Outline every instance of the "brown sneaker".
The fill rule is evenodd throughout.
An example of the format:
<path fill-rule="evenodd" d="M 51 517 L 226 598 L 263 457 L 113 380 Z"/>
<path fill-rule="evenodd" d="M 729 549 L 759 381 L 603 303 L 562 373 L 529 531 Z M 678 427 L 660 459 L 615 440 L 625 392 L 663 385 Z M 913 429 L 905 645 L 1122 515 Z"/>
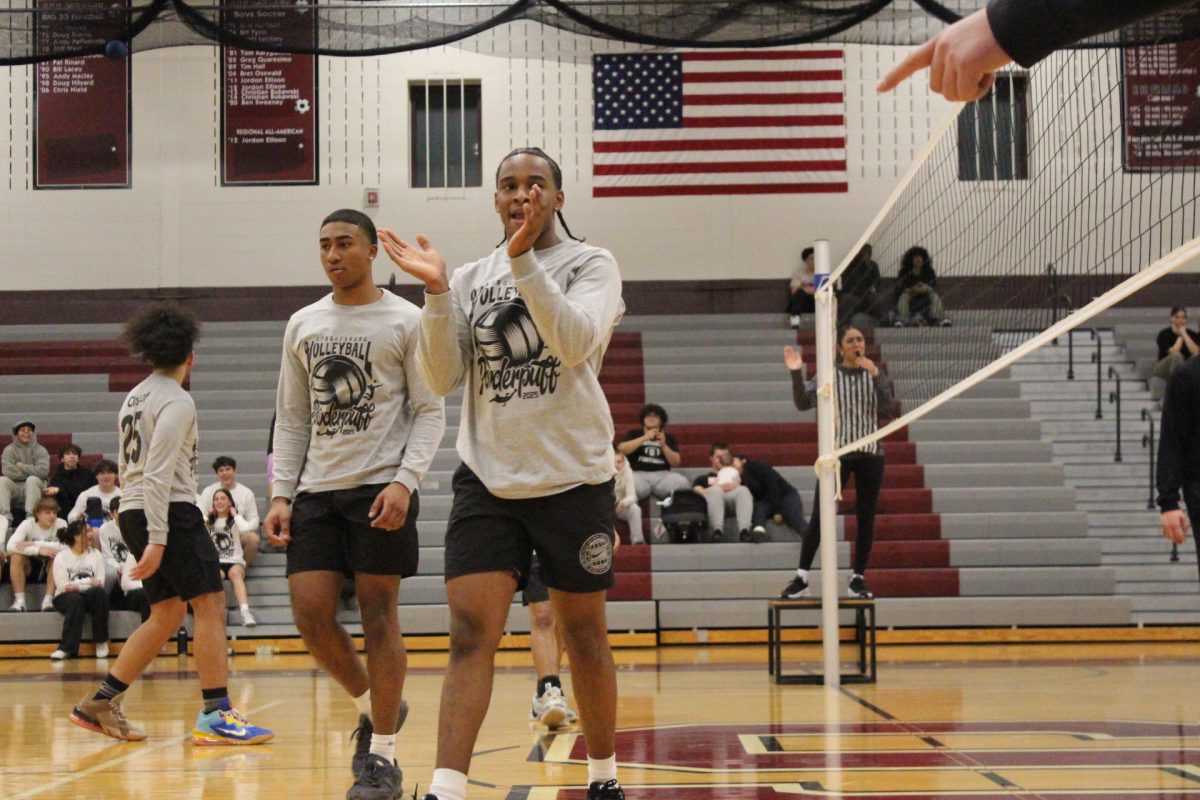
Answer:
<path fill-rule="evenodd" d="M 140 741 L 146 738 L 145 732 L 129 723 L 125 717 L 120 703 L 123 693 L 110 700 L 95 700 L 90 692 L 74 708 L 69 717 L 70 721 L 86 729 L 118 739 L 132 741 Z"/>

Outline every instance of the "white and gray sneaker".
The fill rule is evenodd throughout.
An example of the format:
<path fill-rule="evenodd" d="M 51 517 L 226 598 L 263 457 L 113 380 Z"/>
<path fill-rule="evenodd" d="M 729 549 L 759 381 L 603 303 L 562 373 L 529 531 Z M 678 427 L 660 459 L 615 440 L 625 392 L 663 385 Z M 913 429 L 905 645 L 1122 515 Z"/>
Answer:
<path fill-rule="evenodd" d="M 548 686 L 540 697 L 535 695 L 532 701 L 530 716 L 531 720 L 543 725 L 552 730 L 577 721 L 578 716 L 568 705 L 561 688 L 554 686 Z"/>

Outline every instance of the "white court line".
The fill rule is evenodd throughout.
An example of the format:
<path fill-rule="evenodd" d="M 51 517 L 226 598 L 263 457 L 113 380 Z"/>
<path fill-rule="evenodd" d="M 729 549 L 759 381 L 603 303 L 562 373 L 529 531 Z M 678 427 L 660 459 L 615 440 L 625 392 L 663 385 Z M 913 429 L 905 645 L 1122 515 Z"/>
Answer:
<path fill-rule="evenodd" d="M 175 745 L 191 739 L 191 732 L 184 736 L 171 738 L 151 745 L 138 747 L 135 751 L 99 764 L 82 771 L 70 774 L 51 782 L 7 797 L 6 800 L 23 800 L 70 783 L 95 773 L 134 759 L 166 747 Z M 251 716 L 284 702 L 280 699 L 247 711 L 246 715 Z"/>

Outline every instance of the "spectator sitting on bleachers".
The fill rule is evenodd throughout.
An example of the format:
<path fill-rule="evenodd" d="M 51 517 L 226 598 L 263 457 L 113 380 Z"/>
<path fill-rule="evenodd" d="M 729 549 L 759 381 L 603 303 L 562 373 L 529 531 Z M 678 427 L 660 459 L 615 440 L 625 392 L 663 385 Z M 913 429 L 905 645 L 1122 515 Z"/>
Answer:
<path fill-rule="evenodd" d="M 878 265 L 872 258 L 872 245 L 866 244 L 860 251 L 853 261 L 842 274 L 839 280 L 840 285 L 836 293 L 839 325 L 852 323 L 861 326 L 874 327 L 886 313 L 880 292 L 881 284 L 881 275 Z"/>
<path fill-rule="evenodd" d="M 807 526 L 800 494 L 778 471 L 765 462 L 750 460 L 744 455 L 734 456 L 734 464 L 742 478 L 743 485 L 749 489 L 754 499 L 753 526 L 752 533 L 759 542 L 769 540 L 765 525 L 767 519 L 772 516 L 776 524 L 785 523 L 799 535 L 803 535 Z"/>
<path fill-rule="evenodd" d="M 112 460 L 101 459 L 93 469 L 96 480 L 96 485 L 86 490 L 79 495 L 67 517 L 68 523 L 77 519 L 87 519 L 101 523 L 92 525 L 98 528 L 108 516 L 108 510 L 113 499 L 121 497 L 121 490 L 117 485 L 118 474 L 116 465 Z M 90 503 L 89 511 L 89 503 L 94 497 L 95 501 Z"/>
<path fill-rule="evenodd" d="M 937 279 L 928 250 L 916 245 L 904 253 L 897 278 L 895 315 L 897 326 L 946 326 L 950 324 L 946 316 L 943 304 L 936 290 Z"/>
<path fill-rule="evenodd" d="M 675 490 L 686 490 L 689 486 L 687 476 L 672 470 L 680 466 L 682 460 L 679 451 L 679 445 L 672 435 L 664 431 L 669 418 L 664 408 L 656 404 L 649 404 L 640 409 L 639 418 L 643 428 L 630 430 L 617 448 L 628 460 L 634 476 L 636 494 L 640 501 L 652 495 L 659 499 L 667 499 Z"/>
<path fill-rule="evenodd" d="M 245 582 L 245 571 L 246 567 L 240 534 L 250 529 L 250 523 L 240 514 L 230 491 L 223 487 L 215 490 L 212 497 L 212 508 L 206 517 L 209 533 L 218 551 L 222 574 L 232 584 L 239 607 L 242 625 L 246 627 L 255 627 L 257 623 L 250 610 Z"/>
<path fill-rule="evenodd" d="M 633 473 L 624 455 L 618 450 L 614 450 L 614 465 L 616 472 L 614 480 L 615 512 L 616 517 L 625 521 L 630 528 L 630 540 L 632 544 L 646 544 L 642 526 L 642 514 L 636 491 Z"/>
<path fill-rule="evenodd" d="M 81 448 L 73 443 L 68 443 L 62 447 L 59 453 L 60 463 L 50 481 L 50 486 L 43 490 L 44 496 L 53 497 L 59 505 L 60 513 L 65 513 L 73 508 L 79 495 L 98 483 L 93 470 L 80 466 Z"/>
<path fill-rule="evenodd" d="M 1187 361 L 1190 357 L 1200 354 L 1200 332 L 1189 331 L 1187 327 L 1187 309 L 1181 306 L 1176 306 L 1171 309 L 1170 326 L 1163 329 L 1157 336 L 1158 360 L 1152 372 L 1152 377 L 1167 380 L 1172 372 Z"/>
<path fill-rule="evenodd" d="M 130 572 L 137 564 L 131 552 L 127 552 L 125 559 L 120 571 L 120 585 L 122 592 L 121 606 L 122 610 L 136 611 L 140 614 L 142 623 L 149 619 L 151 612 L 150 603 L 143 587 L 142 581 L 132 578 Z"/>
<path fill-rule="evenodd" d="M 20 502 L 27 515 L 42 497 L 49 477 L 49 455 L 45 448 L 37 443 L 34 423 L 30 421 L 21 421 L 12 428 L 14 439 L 1 453 L 2 473 L 0 477 L 0 513 L 13 522 L 12 507 L 13 502 Z"/>
<path fill-rule="evenodd" d="M 113 497 L 109 504 L 105 521 L 98 527 L 94 527 L 96 541 L 102 553 L 105 563 L 105 587 L 110 596 L 114 607 L 118 607 L 119 596 L 116 591 L 126 557 L 130 551 L 120 532 L 117 521 L 121 497 Z"/>
<path fill-rule="evenodd" d="M 112 498 L 109 507 L 109 519 L 95 532 L 105 563 L 105 587 L 110 599 L 110 608 L 138 611 L 143 622 L 150 616 L 150 604 L 140 581 L 129 576 L 129 570 L 137 564 L 118 527 L 120 497 Z"/>
<path fill-rule="evenodd" d="M 790 327 L 796 330 L 800 325 L 800 315 L 813 313 L 815 309 L 815 284 L 814 280 L 815 262 L 814 248 L 808 247 L 801 252 L 801 262 L 795 270 L 789 282 L 789 295 L 787 307 Z"/>
<path fill-rule="evenodd" d="M 57 589 L 53 597 L 53 608 L 65 616 L 59 646 L 49 657 L 54 660 L 77 657 L 86 614 L 92 615 L 92 629 L 97 658 L 107 658 L 109 649 L 108 617 L 109 613 L 108 596 L 103 587 L 105 567 L 100 551 L 92 547 L 88 523 L 81 519 L 68 524 L 56 533 L 64 548 L 54 559 L 53 572 Z"/>
<path fill-rule="evenodd" d="M 710 464 L 713 471 L 697 478 L 693 485 L 694 490 L 703 495 L 706 501 L 709 524 L 714 542 L 724 541 L 724 523 L 727 510 L 731 508 L 735 511 L 739 532 L 739 540 L 745 542 L 754 541 L 750 530 L 753 510 L 753 498 L 749 489 L 742 485 L 739 472 L 733 465 L 733 458 L 728 445 L 723 442 L 714 442 L 710 448 Z"/>
<path fill-rule="evenodd" d="M 242 532 L 240 536 L 245 565 L 251 565 L 260 547 L 260 519 L 254 491 L 237 481 L 237 461 L 230 456 L 219 456 L 213 462 L 212 467 L 219 480 L 207 486 L 200 495 L 199 505 L 203 514 L 209 515 L 213 509 L 213 499 L 217 490 L 223 488 L 231 495 L 234 507 L 238 509 L 248 526 Z"/>
<path fill-rule="evenodd" d="M 51 610 L 54 591 L 54 574 L 48 565 L 64 547 L 56 538 L 57 531 L 66 527 L 67 523 L 58 518 L 58 504 L 53 498 L 43 498 L 34 504 L 32 514 L 20 523 L 7 541 L 6 550 L 10 560 L 10 577 L 13 583 L 14 599 L 9 611 L 26 611 L 25 585 L 27 579 L 36 567 L 45 567 L 47 584 L 41 610 L 46 611 Z"/>

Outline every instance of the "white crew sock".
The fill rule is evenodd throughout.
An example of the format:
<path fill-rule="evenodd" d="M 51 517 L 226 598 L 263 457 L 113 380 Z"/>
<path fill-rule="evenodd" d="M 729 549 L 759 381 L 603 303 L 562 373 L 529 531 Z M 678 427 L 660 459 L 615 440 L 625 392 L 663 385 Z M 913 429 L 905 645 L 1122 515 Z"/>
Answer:
<path fill-rule="evenodd" d="M 369 689 L 358 697 L 352 698 L 357 710 L 360 714 L 371 715 L 371 704 L 370 691 Z"/>
<path fill-rule="evenodd" d="M 389 764 L 394 761 L 396 736 L 394 733 L 390 735 L 382 735 L 378 733 L 373 733 L 370 746 L 370 753 L 385 758 Z"/>
<path fill-rule="evenodd" d="M 590 756 L 588 758 L 588 777 L 589 783 L 593 783 L 598 782 L 602 783 L 617 778 L 617 762 L 614 754 L 605 759 L 595 759 Z"/>
<path fill-rule="evenodd" d="M 433 777 L 427 792 L 440 800 L 466 800 L 467 784 L 467 775 L 452 769 L 439 768 L 434 770 Z"/>
<path fill-rule="evenodd" d="M 796 574 L 803 580 L 807 583 L 809 582 L 809 570 L 801 569 L 797 568 Z"/>

